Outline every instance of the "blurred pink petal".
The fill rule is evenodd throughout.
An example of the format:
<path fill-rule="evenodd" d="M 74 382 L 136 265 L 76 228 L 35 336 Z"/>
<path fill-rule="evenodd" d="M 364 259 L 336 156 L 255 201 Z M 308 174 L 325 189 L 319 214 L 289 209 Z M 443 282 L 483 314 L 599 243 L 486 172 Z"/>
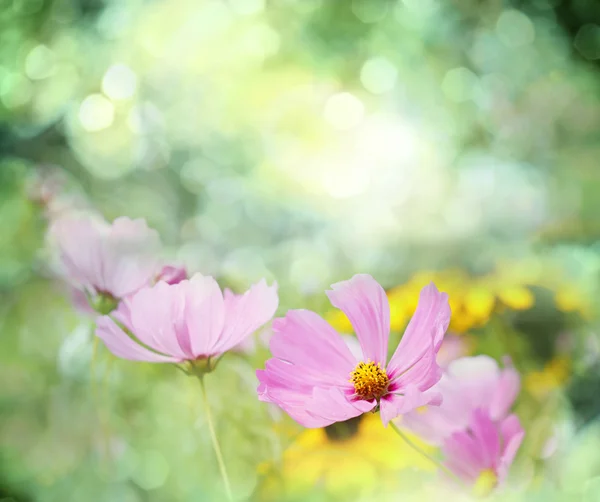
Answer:
<path fill-rule="evenodd" d="M 494 421 L 499 421 L 505 418 L 518 394 L 520 386 L 519 374 L 511 365 L 501 370 L 496 360 L 484 355 L 456 359 L 449 366 L 439 382 L 428 391 L 442 394 L 443 401 L 440 406 L 417 410 L 403 416 L 399 425 L 410 430 L 430 443 L 439 444 L 450 435 L 467 427 L 471 420 L 472 411 L 479 408 L 486 410 Z"/>
<path fill-rule="evenodd" d="M 176 284 L 188 278 L 188 276 L 186 268 L 172 265 L 165 265 L 158 274 L 156 278 L 156 282 L 164 281 L 169 284 Z"/>
<path fill-rule="evenodd" d="M 447 467 L 458 476 L 468 483 L 476 483 L 482 475 L 492 476 L 495 485 L 501 484 L 504 480 L 519 448 L 524 436 L 524 432 L 516 416 L 512 415 L 503 420 L 502 424 L 497 424 L 485 409 L 477 409 L 472 412 L 467 430 L 455 433 L 446 439 L 442 447 Z"/>
<path fill-rule="evenodd" d="M 469 355 L 470 349 L 468 340 L 466 338 L 467 335 L 459 335 L 448 333 L 445 337 L 438 353 L 437 360 L 438 365 L 445 369 L 452 361 Z"/>
<path fill-rule="evenodd" d="M 423 289 L 415 317 L 400 344 L 404 349 L 398 350 L 387 368 L 385 364 L 389 334 L 389 306 L 382 287 L 369 275 L 356 275 L 350 280 L 335 284 L 327 293 L 333 304 L 343 310 L 354 326 L 362 350 L 352 353 L 344 340 L 327 322 L 315 313 L 305 310 L 290 310 L 284 318 L 274 320 L 270 346 L 273 357 L 267 361 L 265 369 L 257 371 L 259 399 L 278 405 L 295 420 L 307 427 L 320 427 L 351 418 L 380 407 L 382 421 L 386 424 L 399 414 L 405 413 L 425 404 L 436 405 L 440 403 L 440 393 L 426 393 L 440 379 L 441 371 L 436 362 L 436 355 L 449 321 L 450 312 L 446 295 L 438 292 L 433 283 Z"/>
<path fill-rule="evenodd" d="M 97 319 L 97 326 L 96 333 L 104 342 L 107 347 L 115 356 L 126 359 L 136 361 L 159 362 L 178 362 L 179 359 L 155 353 L 135 342 L 117 325 L 113 319 L 108 316 L 103 316 Z"/>
<path fill-rule="evenodd" d="M 276 285 L 269 287 L 261 282 L 250 290 L 244 298 L 252 300 L 251 320 L 240 322 L 237 310 L 228 311 L 220 289 L 214 279 L 197 274 L 189 280 L 184 280 L 176 284 L 160 282 L 151 287 L 146 287 L 123 300 L 111 315 L 98 318 L 96 334 L 105 341 L 108 348 L 118 357 L 151 362 L 193 361 L 219 355 L 229 348 L 232 340 L 239 342 L 263 324 L 269 321 L 277 307 Z M 116 322 L 129 331 L 139 342 L 134 341 Z"/>
<path fill-rule="evenodd" d="M 122 298 L 149 284 L 157 270 L 160 243 L 158 235 L 154 230 L 148 228 L 143 219 L 133 220 L 123 217 L 116 219 L 111 225 L 97 218 L 76 216 L 66 216 L 54 222 L 50 229 L 50 237 L 57 245 L 70 282 L 92 294 L 98 293 L 111 295 L 116 298 Z"/>
<path fill-rule="evenodd" d="M 97 312 L 90 306 L 88 299 L 86 295 L 82 290 L 69 286 L 70 290 L 70 295 L 72 304 L 75 309 L 80 313 L 86 316 L 91 316 L 95 318 L 97 316 Z"/>
<path fill-rule="evenodd" d="M 442 401 L 441 393 L 431 392 L 421 392 L 415 385 L 409 385 L 405 390 L 403 395 L 388 394 L 381 399 L 380 404 L 380 411 L 382 420 L 384 424 L 401 415 L 411 412 L 416 409 L 428 405 L 435 406 L 439 406 Z"/>
<path fill-rule="evenodd" d="M 216 350 L 223 352 L 231 349 L 247 338 L 249 334 L 253 333 L 268 320 L 272 318 L 278 306 L 277 283 L 269 287 L 263 278 L 259 283 L 252 286 L 243 294 L 237 295 L 226 289 L 224 293 L 224 303 L 226 320 L 224 329 L 217 345 Z"/>
<path fill-rule="evenodd" d="M 507 475 L 508 471 L 514 460 L 524 437 L 525 433 L 517 416 L 515 415 L 510 415 L 504 419 L 500 425 L 500 429 L 503 442 L 503 447 L 502 454 L 498 468 L 499 481 L 503 481 Z"/>

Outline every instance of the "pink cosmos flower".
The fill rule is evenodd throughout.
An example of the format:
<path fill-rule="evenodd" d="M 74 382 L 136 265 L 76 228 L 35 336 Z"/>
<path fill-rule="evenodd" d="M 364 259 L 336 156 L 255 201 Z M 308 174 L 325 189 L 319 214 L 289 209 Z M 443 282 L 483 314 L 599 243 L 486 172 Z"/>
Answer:
<path fill-rule="evenodd" d="M 487 410 L 477 409 L 472 412 L 470 423 L 467 430 L 455 433 L 444 441 L 442 448 L 445 458 L 445 465 L 460 478 L 470 484 L 475 484 L 475 489 L 481 494 L 487 494 L 497 486 L 502 484 L 521 444 L 524 436 L 524 432 L 516 415 L 510 415 L 498 423 L 494 421 Z"/>
<path fill-rule="evenodd" d="M 420 408 L 404 415 L 399 421 L 398 425 L 411 431 L 432 444 L 441 444 L 445 438 L 458 431 L 465 430 L 471 421 L 473 411 L 479 408 L 487 411 L 493 421 L 498 422 L 506 417 L 520 390 L 520 375 L 512 366 L 508 357 L 506 368 L 500 369 L 496 361 L 485 355 L 461 358 L 451 362 L 440 380 L 429 392 L 442 394 L 443 402 L 438 406 Z"/>
<path fill-rule="evenodd" d="M 224 296 L 216 281 L 211 277 L 196 274 L 190 279 L 172 285 L 162 281 L 151 287 L 145 287 L 123 300 L 112 314 L 97 318 L 96 333 L 115 356 L 130 360 L 153 362 L 176 362 L 202 360 L 217 356 L 229 350 L 272 318 L 278 305 L 277 285 L 268 286 L 264 280 L 254 285 L 242 295 L 236 295 L 226 290 Z M 123 328 L 127 329 L 138 341 L 128 335 Z"/>
<path fill-rule="evenodd" d="M 327 294 L 333 306 L 341 309 L 352 323 L 362 350 L 361 358 L 356 358 L 338 333 L 322 318 L 313 312 L 305 310 L 290 310 L 284 318 L 274 320 L 270 347 L 274 357 L 266 362 L 266 369 L 257 371 L 259 400 L 276 404 L 302 425 L 311 428 L 326 426 L 338 421 L 346 420 L 379 407 L 382 420 L 385 425 L 393 418 L 421 406 L 440 403 L 440 393 L 425 393 L 440 379 L 441 371 L 436 362 L 436 355 L 450 320 L 450 310 L 447 294 L 439 292 L 433 283 L 422 289 L 416 311 L 398 347 L 386 365 L 390 326 L 390 310 L 385 291 L 370 275 L 356 275 L 349 280 L 334 284 Z"/>
<path fill-rule="evenodd" d="M 50 229 L 50 237 L 57 245 L 60 251 L 62 261 L 71 282 L 91 295 L 99 294 L 121 299 L 150 283 L 156 273 L 158 265 L 157 253 L 160 247 L 160 241 L 157 232 L 149 228 L 143 219 L 132 220 L 125 217 L 117 218 L 111 225 L 97 218 L 80 216 L 66 216 L 54 222 Z"/>

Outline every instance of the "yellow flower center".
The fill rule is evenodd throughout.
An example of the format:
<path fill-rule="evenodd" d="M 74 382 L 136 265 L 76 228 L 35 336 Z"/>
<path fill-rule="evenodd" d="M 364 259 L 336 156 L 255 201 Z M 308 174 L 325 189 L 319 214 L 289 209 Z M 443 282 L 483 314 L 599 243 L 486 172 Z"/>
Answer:
<path fill-rule="evenodd" d="M 379 399 L 384 395 L 389 384 L 389 379 L 385 370 L 381 367 L 380 363 L 375 364 L 374 362 L 369 361 L 365 362 L 360 362 L 352 372 L 350 381 L 353 383 L 356 395 L 365 400 Z"/>
<path fill-rule="evenodd" d="M 495 473 L 492 469 L 486 469 L 481 472 L 473 487 L 473 495 L 481 497 L 484 497 L 490 494 L 496 486 L 498 481 L 497 475 Z"/>

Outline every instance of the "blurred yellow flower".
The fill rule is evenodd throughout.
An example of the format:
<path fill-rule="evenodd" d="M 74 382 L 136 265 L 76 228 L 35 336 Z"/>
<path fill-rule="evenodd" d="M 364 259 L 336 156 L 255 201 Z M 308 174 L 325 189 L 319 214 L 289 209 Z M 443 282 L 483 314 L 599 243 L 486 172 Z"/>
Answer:
<path fill-rule="evenodd" d="M 528 392 L 539 400 L 544 398 L 557 389 L 561 388 L 567 380 L 570 374 L 571 363 L 566 357 L 556 357 L 547 363 L 541 371 L 534 371 L 527 374 L 524 380 L 524 386 Z"/>
<path fill-rule="evenodd" d="M 484 325 L 490 318 L 495 310 L 505 306 L 515 310 L 523 310 L 531 308 L 534 303 L 534 296 L 526 283 L 520 282 L 515 277 L 506 277 L 494 272 L 481 276 L 471 276 L 461 270 L 451 269 L 437 272 L 420 272 L 416 274 L 405 284 L 392 289 L 388 293 L 392 314 L 392 329 L 398 331 L 404 327 L 414 311 L 420 288 L 428 282 L 433 281 L 441 291 L 447 292 L 452 310 L 452 317 L 449 330 L 458 333 L 464 333 L 473 328 Z"/>
<path fill-rule="evenodd" d="M 558 309 L 564 312 L 574 312 L 579 313 L 583 318 L 590 319 L 592 312 L 592 306 L 589 300 L 589 297 L 572 285 L 566 285 L 566 286 L 556 291 L 555 296 L 555 304 Z"/>
<path fill-rule="evenodd" d="M 343 311 L 335 309 L 328 312 L 325 317 L 328 322 L 340 333 L 344 334 L 348 334 L 353 332 L 353 327 L 349 320 Z"/>
<path fill-rule="evenodd" d="M 389 428 L 384 428 L 379 417 L 374 414 L 367 414 L 351 420 L 320 429 L 307 429 L 301 433 L 291 446 L 284 452 L 278 477 L 273 471 L 267 475 L 262 488 L 260 500 L 280 500 L 287 494 L 300 494 L 319 486 L 330 495 L 369 493 L 376 488 L 395 486 L 398 471 L 408 468 L 432 471 L 436 468 L 432 463 L 410 447 Z M 434 448 L 425 444 L 412 435 L 410 439 L 426 452 L 433 452 Z M 268 472 L 267 466 L 262 466 L 261 471 Z"/>
<path fill-rule="evenodd" d="M 452 317 L 449 332 L 463 333 L 486 324 L 494 313 L 507 309 L 519 311 L 531 309 L 535 303 L 535 298 L 532 288 L 536 286 L 545 288 L 555 292 L 555 303 L 558 310 L 565 312 L 576 312 L 588 319 L 592 310 L 588 295 L 580 288 L 572 283 L 551 266 L 524 261 L 512 263 L 501 263 L 490 273 L 474 277 L 459 269 L 450 269 L 439 271 L 421 271 L 416 273 L 405 283 L 388 290 L 387 294 L 390 305 L 390 322 L 392 331 L 401 332 L 409 321 L 416 308 L 420 289 L 429 282 L 433 281 L 440 290 L 448 293 L 452 312 Z M 341 333 L 351 333 L 353 329 L 347 317 L 340 311 L 332 310 L 324 317 Z"/>

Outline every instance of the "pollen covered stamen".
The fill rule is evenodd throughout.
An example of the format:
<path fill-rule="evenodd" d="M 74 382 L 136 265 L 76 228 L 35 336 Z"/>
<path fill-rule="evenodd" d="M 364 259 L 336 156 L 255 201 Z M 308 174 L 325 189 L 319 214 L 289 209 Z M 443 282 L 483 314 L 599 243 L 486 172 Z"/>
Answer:
<path fill-rule="evenodd" d="M 380 363 L 375 364 L 374 362 L 369 361 L 365 362 L 360 362 L 352 372 L 350 381 L 353 383 L 356 395 L 365 400 L 379 399 L 386 393 L 389 383 L 389 379 L 385 370 L 381 367 Z"/>

